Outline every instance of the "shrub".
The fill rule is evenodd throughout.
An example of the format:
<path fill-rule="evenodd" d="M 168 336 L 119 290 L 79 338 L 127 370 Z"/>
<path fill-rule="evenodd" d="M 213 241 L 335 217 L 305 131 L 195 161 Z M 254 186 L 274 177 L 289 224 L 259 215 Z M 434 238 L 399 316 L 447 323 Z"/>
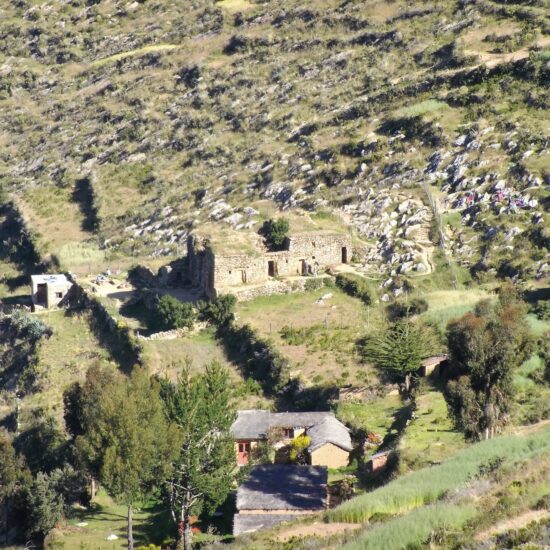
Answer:
<path fill-rule="evenodd" d="M 341 273 L 336 275 L 336 285 L 349 295 L 359 298 L 367 305 L 374 303 L 375 299 L 375 295 L 366 279 L 358 275 L 347 273 Z"/>
<path fill-rule="evenodd" d="M 202 302 L 199 305 L 199 310 L 201 318 L 210 322 L 219 327 L 227 326 L 229 324 L 234 320 L 234 311 L 237 300 L 235 296 L 230 294 L 221 294 L 216 299 L 206 303 Z"/>
<path fill-rule="evenodd" d="M 267 244 L 271 249 L 276 250 L 281 248 L 288 234 L 289 228 L 289 222 L 284 218 L 280 218 L 276 220 L 272 219 L 265 221 L 259 233 L 264 236 Z"/>
<path fill-rule="evenodd" d="M 310 278 L 306 280 L 304 287 L 306 291 L 312 291 L 317 290 L 323 287 L 325 282 L 323 278 Z"/>
<path fill-rule="evenodd" d="M 157 323 L 159 327 L 165 330 L 169 330 L 179 328 L 192 328 L 196 319 L 196 315 L 192 305 L 181 301 L 169 295 L 164 295 L 159 300 L 156 309 L 156 313 Z"/>
<path fill-rule="evenodd" d="M 550 321 L 550 300 L 539 300 L 533 307 L 533 311 L 539 320 Z"/>
<path fill-rule="evenodd" d="M 395 321 L 404 317 L 418 315 L 427 311 L 428 309 L 428 303 L 423 298 L 416 298 L 407 303 L 398 302 L 388 305 L 387 310 L 387 315 L 391 321 Z"/>

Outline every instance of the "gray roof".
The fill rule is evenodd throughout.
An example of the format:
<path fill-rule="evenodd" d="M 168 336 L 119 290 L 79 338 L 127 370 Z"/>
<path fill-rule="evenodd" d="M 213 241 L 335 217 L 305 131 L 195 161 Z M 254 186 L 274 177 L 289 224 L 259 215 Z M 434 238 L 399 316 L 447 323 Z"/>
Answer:
<path fill-rule="evenodd" d="M 31 275 L 31 279 L 33 283 L 40 284 L 71 284 L 68 278 L 63 274 L 41 274 L 37 275 Z"/>
<path fill-rule="evenodd" d="M 263 510 L 300 511 L 323 510 L 327 503 L 327 468 L 323 466 L 304 466 L 280 464 L 268 464 L 253 467 L 247 478 L 237 491 L 237 510 Z"/>
<path fill-rule="evenodd" d="M 283 522 L 295 520 L 300 517 L 303 517 L 295 514 L 269 514 L 255 513 L 253 514 L 238 514 L 234 515 L 233 533 L 236 536 L 241 534 L 254 532 L 259 530 L 271 528 Z"/>
<path fill-rule="evenodd" d="M 307 434 L 311 440 L 309 450 L 313 451 L 321 447 L 328 442 L 329 442 L 347 451 L 351 451 L 353 449 L 350 435 L 348 428 L 345 426 L 334 417 L 331 416 L 326 418 L 320 423 L 313 426 L 307 431 Z"/>
<path fill-rule="evenodd" d="M 270 428 L 305 428 L 311 439 L 310 450 L 316 450 L 328 441 L 348 451 L 352 450 L 351 440 L 348 429 L 330 412 L 273 413 L 263 410 L 241 410 L 231 428 L 231 433 L 235 439 L 244 440 L 250 440 L 265 439 Z"/>

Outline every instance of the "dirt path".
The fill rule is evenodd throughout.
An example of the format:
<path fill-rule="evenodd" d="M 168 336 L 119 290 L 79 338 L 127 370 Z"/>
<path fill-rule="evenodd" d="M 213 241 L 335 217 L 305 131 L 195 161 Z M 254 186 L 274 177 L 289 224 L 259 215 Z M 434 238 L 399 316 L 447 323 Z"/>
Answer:
<path fill-rule="evenodd" d="M 504 532 L 522 528 L 534 521 L 539 521 L 545 519 L 550 518 L 550 510 L 530 510 L 516 517 L 505 520 L 498 523 L 489 529 L 477 534 L 474 540 L 482 541 Z"/>
<path fill-rule="evenodd" d="M 466 55 L 473 55 L 478 57 L 482 63 L 486 64 L 488 67 L 493 68 L 500 64 L 514 62 L 529 57 L 530 49 L 526 47 L 514 52 L 506 53 L 495 53 L 479 51 L 474 51 L 466 50 Z M 550 44 L 550 37 L 542 37 L 531 46 L 536 46 L 540 48 L 543 48 Z"/>
<path fill-rule="evenodd" d="M 298 525 L 287 529 L 277 537 L 277 541 L 285 542 L 294 537 L 301 537 L 316 536 L 322 538 L 342 533 L 349 530 L 356 530 L 362 527 L 362 524 L 352 523 L 332 523 L 314 522 L 313 524 L 303 525 Z"/>

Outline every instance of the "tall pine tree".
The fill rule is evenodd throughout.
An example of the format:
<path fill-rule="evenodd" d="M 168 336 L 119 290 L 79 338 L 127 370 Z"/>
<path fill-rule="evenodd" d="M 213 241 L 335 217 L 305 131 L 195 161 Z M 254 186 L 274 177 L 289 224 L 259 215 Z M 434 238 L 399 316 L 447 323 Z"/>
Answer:
<path fill-rule="evenodd" d="M 179 427 L 181 440 L 179 454 L 173 465 L 172 475 L 167 479 L 167 491 L 173 518 L 178 526 L 178 549 L 190 550 L 191 546 L 191 515 L 205 511 L 211 513 L 227 498 L 236 474 L 236 458 L 230 428 L 236 415 L 230 406 L 230 383 L 227 371 L 215 362 L 208 366 L 204 374 L 192 376 L 188 365 L 183 368 L 182 373 L 175 384 L 167 381 L 163 383 L 162 393 L 166 406 L 166 410 L 169 420 Z"/>

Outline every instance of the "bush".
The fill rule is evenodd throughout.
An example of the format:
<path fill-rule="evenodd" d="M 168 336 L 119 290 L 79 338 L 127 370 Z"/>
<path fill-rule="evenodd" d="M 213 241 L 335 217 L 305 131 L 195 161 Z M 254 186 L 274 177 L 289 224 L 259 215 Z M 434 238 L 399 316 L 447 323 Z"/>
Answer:
<path fill-rule="evenodd" d="M 276 220 L 272 219 L 265 221 L 259 233 L 263 235 L 269 248 L 275 250 L 281 249 L 284 242 L 288 234 L 289 228 L 289 222 L 284 218 L 280 218 Z"/>
<path fill-rule="evenodd" d="M 209 302 L 203 302 L 199 303 L 199 310 L 201 319 L 208 321 L 219 327 L 228 326 L 234 319 L 234 311 L 237 300 L 235 296 L 230 294 L 221 294 L 216 299 Z"/>
<path fill-rule="evenodd" d="M 356 297 L 362 300 L 365 304 L 369 305 L 375 302 L 375 295 L 366 279 L 358 275 L 347 273 L 341 273 L 336 276 L 336 285 L 349 295 Z"/>
<path fill-rule="evenodd" d="M 387 310 L 388 317 L 391 321 L 395 321 L 404 317 L 418 315 L 427 311 L 428 309 L 428 303 L 423 298 L 416 298 L 407 303 L 398 302 L 388 305 Z"/>
<path fill-rule="evenodd" d="M 533 307 L 533 311 L 538 319 L 545 321 L 550 321 L 550 300 L 539 300 Z"/>
<path fill-rule="evenodd" d="M 192 305 L 181 301 L 169 295 L 164 295 L 159 300 L 156 309 L 157 324 L 161 329 L 168 330 L 180 328 L 192 328 L 196 319 L 196 315 Z"/>
<path fill-rule="evenodd" d="M 304 289 L 307 291 L 314 291 L 319 289 L 323 287 L 324 285 L 325 280 L 322 278 L 310 278 L 305 281 Z"/>

